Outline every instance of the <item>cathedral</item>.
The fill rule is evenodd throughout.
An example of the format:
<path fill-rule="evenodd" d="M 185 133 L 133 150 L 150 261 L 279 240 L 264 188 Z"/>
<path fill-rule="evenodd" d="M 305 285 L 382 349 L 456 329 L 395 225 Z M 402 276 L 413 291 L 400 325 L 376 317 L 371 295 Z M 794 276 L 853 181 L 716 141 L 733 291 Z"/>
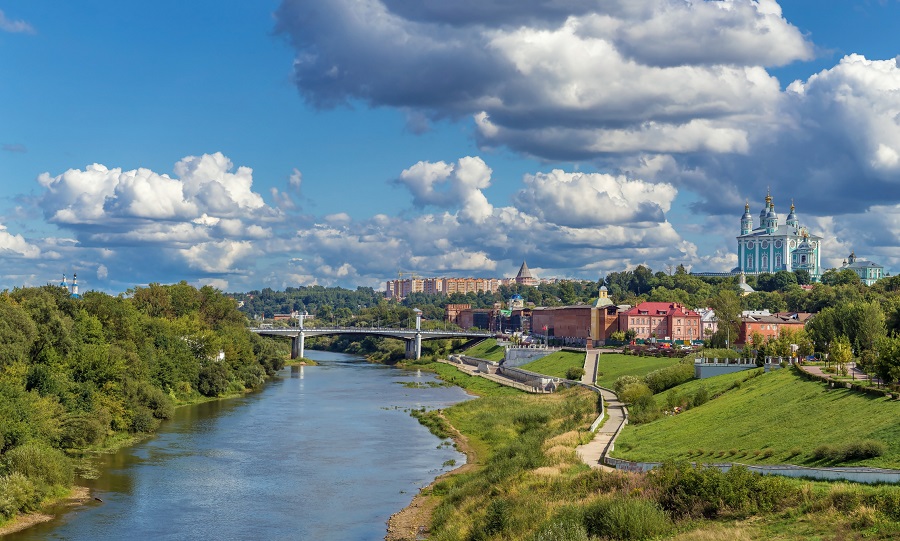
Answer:
<path fill-rule="evenodd" d="M 803 269 L 808 271 L 813 282 L 817 282 L 822 274 L 820 249 L 822 237 L 809 234 L 806 228 L 800 225 L 792 202 L 785 224 L 780 224 L 771 195 L 767 194 L 764 207 L 759 214 L 759 225 L 755 229 L 750 211 L 749 201 L 745 206 L 745 211 L 741 219 L 741 234 L 737 237 L 738 249 L 738 266 L 732 273 L 758 274 L 763 273 L 774 273 L 781 270 L 792 271 Z"/>

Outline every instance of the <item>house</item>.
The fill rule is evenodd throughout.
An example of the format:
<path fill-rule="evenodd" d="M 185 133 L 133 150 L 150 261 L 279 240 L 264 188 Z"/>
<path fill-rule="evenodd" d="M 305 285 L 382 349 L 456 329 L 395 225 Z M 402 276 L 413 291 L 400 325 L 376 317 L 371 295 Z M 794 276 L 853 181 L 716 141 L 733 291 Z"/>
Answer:
<path fill-rule="evenodd" d="M 634 307 L 618 314 L 619 330 L 625 331 L 633 330 L 637 339 L 645 339 L 656 338 L 664 340 L 699 340 L 703 338 L 701 331 L 701 315 L 677 303 L 653 302 L 644 302 Z"/>

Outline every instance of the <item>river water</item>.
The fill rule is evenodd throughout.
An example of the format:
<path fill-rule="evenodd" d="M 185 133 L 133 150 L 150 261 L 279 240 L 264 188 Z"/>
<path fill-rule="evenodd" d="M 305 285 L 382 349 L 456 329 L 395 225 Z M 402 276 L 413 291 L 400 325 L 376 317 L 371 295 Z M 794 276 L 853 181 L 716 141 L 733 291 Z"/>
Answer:
<path fill-rule="evenodd" d="M 92 501 L 49 522 L 6 537 L 4 541 L 59 539 L 84 540 L 214 540 L 383 540 L 388 516 L 408 505 L 417 491 L 452 466 L 446 462 L 464 463 L 465 457 L 435 437 L 409 415 L 409 409 L 446 407 L 467 398 L 461 388 L 428 386 L 435 379 L 429 375 L 371 364 L 355 356 L 307 350 L 307 356 L 321 362 L 319 366 L 287 369 L 261 391 L 244 397 L 179 408 L 152 439 L 97 459 L 98 478 L 78 480 L 103 502 Z M 411 382 L 422 386 L 408 387 L 402 383 Z"/>

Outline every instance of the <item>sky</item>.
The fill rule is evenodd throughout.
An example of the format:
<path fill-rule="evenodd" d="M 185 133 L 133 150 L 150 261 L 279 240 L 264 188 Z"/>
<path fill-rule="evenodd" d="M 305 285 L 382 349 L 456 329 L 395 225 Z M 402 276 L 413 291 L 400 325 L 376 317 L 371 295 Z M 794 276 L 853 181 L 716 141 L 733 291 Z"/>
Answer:
<path fill-rule="evenodd" d="M 211 285 L 227 292 L 318 284 L 383 289 L 385 281 L 403 275 L 513 277 L 524 259 L 537 276 L 594 280 L 642 264 L 663 272 L 681 264 L 695 271 L 727 271 L 736 266 L 736 238 L 745 201 L 757 217 L 768 190 L 783 221 L 793 201 L 801 224 L 821 237 L 824 268 L 839 266 L 851 251 L 894 272 L 900 268 L 900 41 L 900 0 L 718 0 L 291 0 L 151 2 L 0 0 L 0 289 L 56 283 L 76 272 L 81 289 L 117 293 L 154 282 Z"/>

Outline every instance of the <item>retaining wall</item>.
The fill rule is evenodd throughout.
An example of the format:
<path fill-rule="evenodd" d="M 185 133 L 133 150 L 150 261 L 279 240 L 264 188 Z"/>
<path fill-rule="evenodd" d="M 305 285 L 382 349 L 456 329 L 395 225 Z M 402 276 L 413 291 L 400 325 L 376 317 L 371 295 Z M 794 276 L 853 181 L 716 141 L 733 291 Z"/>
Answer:
<path fill-rule="evenodd" d="M 900 483 L 900 470 L 895 470 L 875 468 L 846 467 L 824 468 L 812 468 L 793 465 L 752 465 L 736 463 L 710 463 L 703 466 L 717 468 L 724 472 L 739 464 L 751 471 L 765 475 L 778 475 L 796 478 L 807 478 L 821 480 L 841 480 L 862 483 L 888 483 L 895 484 Z M 635 462 L 608 457 L 604 457 L 604 462 L 610 466 L 623 471 L 640 472 L 648 471 L 660 466 L 659 462 Z"/>

